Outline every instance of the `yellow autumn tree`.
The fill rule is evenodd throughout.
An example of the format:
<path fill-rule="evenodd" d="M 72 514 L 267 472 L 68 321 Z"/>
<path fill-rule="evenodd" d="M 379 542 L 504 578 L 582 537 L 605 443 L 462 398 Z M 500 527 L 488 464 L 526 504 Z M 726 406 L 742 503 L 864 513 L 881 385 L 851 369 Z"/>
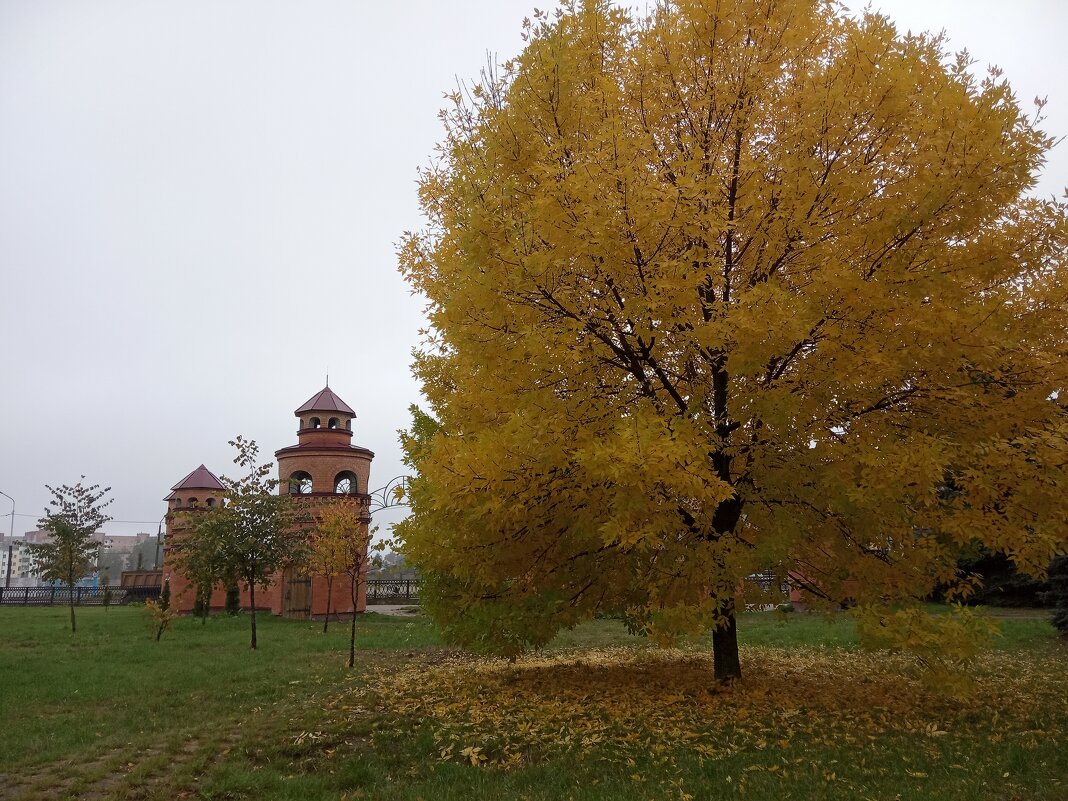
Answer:
<path fill-rule="evenodd" d="M 453 640 L 509 654 L 545 643 L 558 629 L 600 612 L 625 612 L 635 626 L 664 637 L 712 628 L 716 679 L 740 676 L 733 599 L 743 576 L 770 567 L 804 585 L 814 603 L 850 600 L 886 630 L 901 618 L 883 611 L 922 598 L 939 583 L 968 589 L 955 557 L 978 544 L 1007 555 L 1024 571 L 1039 572 L 1067 543 L 1066 206 L 1028 196 L 1051 143 L 996 71 L 977 78 L 967 55 L 948 55 L 941 36 L 901 34 L 886 17 L 815 0 L 683 0 L 659 3 L 644 17 L 592 0 L 566 4 L 527 23 L 525 51 L 452 100 L 439 160 L 421 177 L 420 198 L 429 224 L 401 244 L 401 270 L 427 301 L 431 327 L 414 363 L 431 410 L 403 440 L 418 477 L 409 486 L 413 514 L 399 529 L 407 555 L 427 576 L 428 607 Z"/>
<path fill-rule="evenodd" d="M 330 613 L 330 603 L 334 578 L 347 577 L 352 607 L 348 667 L 353 667 L 355 659 L 355 638 L 357 609 L 360 585 L 365 580 L 369 562 L 369 550 L 371 534 L 368 528 L 369 518 L 365 517 L 363 506 L 355 499 L 345 498 L 326 505 L 319 511 L 315 537 L 311 545 L 308 564 L 313 574 L 327 577 L 328 587 L 327 616 L 323 629 L 325 634 Z"/>

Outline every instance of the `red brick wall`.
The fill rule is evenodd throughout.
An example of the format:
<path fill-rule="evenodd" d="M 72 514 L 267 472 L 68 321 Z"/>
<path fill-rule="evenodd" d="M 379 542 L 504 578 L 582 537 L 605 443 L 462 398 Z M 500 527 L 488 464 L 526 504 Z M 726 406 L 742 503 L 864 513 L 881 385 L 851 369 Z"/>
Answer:
<path fill-rule="evenodd" d="M 186 514 L 169 513 L 167 517 L 167 535 L 163 551 L 163 577 L 171 585 L 171 603 L 179 614 L 191 613 L 195 603 L 195 589 L 186 577 L 175 568 L 173 554 L 175 548 L 180 548 L 183 535 L 191 523 L 191 517 L 200 511 L 192 511 Z M 281 575 L 276 575 L 266 588 L 256 587 L 256 608 L 280 615 L 284 613 L 284 598 L 285 590 Z M 352 614 L 349 583 L 346 577 L 335 578 L 332 594 L 331 610 L 340 614 Z M 327 596 L 327 582 L 324 576 L 312 576 L 311 601 L 312 616 L 319 617 L 326 614 Z M 214 590 L 211 600 L 212 611 L 225 609 L 225 588 L 220 586 Z M 313 513 L 316 506 L 342 496 L 318 497 L 303 499 Z M 362 583 L 358 591 L 357 614 L 366 610 L 366 587 Z M 245 586 L 241 588 L 241 605 L 243 609 L 251 609 L 251 594 Z M 369 502 L 367 498 L 362 498 L 366 506 Z"/>

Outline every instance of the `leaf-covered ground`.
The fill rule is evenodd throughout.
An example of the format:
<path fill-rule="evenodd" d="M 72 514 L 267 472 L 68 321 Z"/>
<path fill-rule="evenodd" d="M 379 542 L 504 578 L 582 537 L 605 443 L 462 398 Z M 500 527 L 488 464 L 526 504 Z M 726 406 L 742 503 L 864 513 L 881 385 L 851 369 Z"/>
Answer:
<path fill-rule="evenodd" d="M 710 688 L 711 660 L 708 652 L 616 647 L 532 657 L 513 663 L 455 655 L 419 657 L 402 669 L 380 665 L 368 684 L 336 697 L 330 706 L 338 718 L 381 720 L 380 741 L 409 739 L 416 731 L 432 740 L 430 759 L 504 772 L 561 761 L 596 782 L 598 771 L 630 780 L 641 798 L 652 784 L 682 799 L 749 793 L 761 798 L 773 788 L 792 797 L 834 796 L 864 798 L 1063 798 L 1068 792 L 1068 677 L 1062 653 L 993 652 L 979 660 L 973 693 L 963 700 L 927 690 L 906 658 L 841 649 L 752 647 L 743 649 L 745 682 L 726 691 Z"/>

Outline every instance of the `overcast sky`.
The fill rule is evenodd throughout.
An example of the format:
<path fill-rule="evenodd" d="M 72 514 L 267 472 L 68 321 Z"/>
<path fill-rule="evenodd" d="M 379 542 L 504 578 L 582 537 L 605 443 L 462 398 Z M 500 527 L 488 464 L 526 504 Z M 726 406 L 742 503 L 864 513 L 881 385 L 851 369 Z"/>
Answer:
<path fill-rule="evenodd" d="M 396 430 L 408 424 L 407 406 L 420 398 L 408 366 L 422 320 L 421 307 L 397 274 L 394 246 L 403 230 L 421 226 L 414 182 L 417 168 L 428 163 L 442 133 L 437 113 L 458 78 L 473 78 L 492 50 L 502 61 L 521 50 L 520 22 L 535 6 L 526 0 L 401 0 L 397 2 L 224 0 L 0 0 L 0 490 L 15 498 L 14 533 L 31 530 L 50 497 L 44 486 L 86 480 L 113 487 L 111 534 L 155 531 L 169 487 L 202 462 L 218 474 L 233 468 L 228 440 L 239 433 L 257 440 L 267 454 L 296 442 L 294 409 L 322 387 L 328 369 L 331 387 L 357 411 L 354 442 L 374 450 L 372 489 L 403 472 Z M 1049 0 L 880 0 L 872 3 L 908 30 L 947 30 L 953 48 L 966 47 L 982 64 L 999 63 L 1023 100 L 1048 94 L 1046 131 L 1068 135 L 1067 3 Z M 1038 191 L 1061 196 L 1068 181 L 1068 142 L 1052 156 Z M 0 496 L 0 529 L 8 531 L 10 503 Z"/>

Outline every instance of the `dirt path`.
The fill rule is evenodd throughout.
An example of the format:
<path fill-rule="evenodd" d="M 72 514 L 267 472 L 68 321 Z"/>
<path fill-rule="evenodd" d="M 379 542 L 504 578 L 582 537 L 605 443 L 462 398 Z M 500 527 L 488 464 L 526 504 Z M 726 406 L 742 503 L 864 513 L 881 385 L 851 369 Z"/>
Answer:
<path fill-rule="evenodd" d="M 1053 609 L 1035 608 L 1019 608 L 999 607 L 997 608 L 988 608 L 983 611 L 989 616 L 1000 619 L 1039 620 L 1049 620 L 1053 614 Z"/>
<path fill-rule="evenodd" d="M 405 605 L 374 604 L 366 606 L 366 611 L 392 616 L 405 617 L 411 617 L 420 614 L 420 606 L 411 604 Z"/>

